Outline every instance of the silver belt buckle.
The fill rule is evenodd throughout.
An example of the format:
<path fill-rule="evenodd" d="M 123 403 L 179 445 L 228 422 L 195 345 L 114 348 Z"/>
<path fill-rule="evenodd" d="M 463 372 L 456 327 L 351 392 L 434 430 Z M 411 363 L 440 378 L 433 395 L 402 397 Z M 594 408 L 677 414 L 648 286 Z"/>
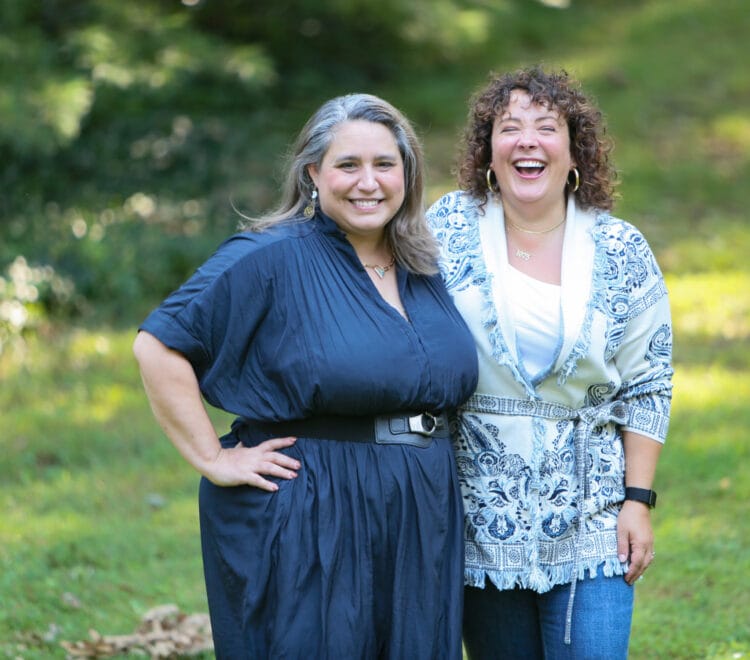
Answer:
<path fill-rule="evenodd" d="M 431 436 L 435 434 L 438 429 L 438 421 L 436 417 L 427 411 L 418 415 L 408 418 L 408 426 L 410 431 L 416 433 L 426 436 Z"/>

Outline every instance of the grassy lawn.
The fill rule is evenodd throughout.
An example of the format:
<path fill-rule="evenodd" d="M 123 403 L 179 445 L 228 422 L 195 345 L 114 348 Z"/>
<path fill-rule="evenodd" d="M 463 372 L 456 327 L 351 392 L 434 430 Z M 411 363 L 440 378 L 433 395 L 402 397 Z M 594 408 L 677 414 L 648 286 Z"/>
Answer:
<path fill-rule="evenodd" d="M 23 367 L 4 371 L 0 406 L 3 418 L 0 508 L 4 511 L 0 523 L 0 657 L 44 658 L 65 656 L 58 641 L 86 639 L 90 627 L 104 634 L 132 633 L 145 611 L 162 603 L 176 603 L 184 612 L 205 611 L 196 512 L 196 477 L 154 426 L 129 349 L 133 332 L 100 332 L 68 330 L 59 335 L 34 339 Z"/>
<path fill-rule="evenodd" d="M 103 634 L 132 633 L 144 611 L 162 603 L 175 603 L 185 612 L 205 611 L 196 514 L 196 478 L 154 424 L 129 350 L 134 331 L 70 329 L 30 339 L 24 362 L 3 362 L 0 407 L 3 412 L 0 539 L 0 658 L 64 658 L 58 641 L 86 639 L 91 628 Z M 750 493 L 750 452 L 746 430 L 750 425 L 750 358 L 746 350 L 750 327 L 750 274 L 668 276 L 677 337 L 674 417 L 656 486 L 661 498 L 655 513 L 658 560 L 638 587 L 631 658 L 736 658 L 750 656 L 750 555 L 747 551 L 750 529 L 746 509 Z M 227 424 L 227 417 L 216 415 L 217 425 Z"/>

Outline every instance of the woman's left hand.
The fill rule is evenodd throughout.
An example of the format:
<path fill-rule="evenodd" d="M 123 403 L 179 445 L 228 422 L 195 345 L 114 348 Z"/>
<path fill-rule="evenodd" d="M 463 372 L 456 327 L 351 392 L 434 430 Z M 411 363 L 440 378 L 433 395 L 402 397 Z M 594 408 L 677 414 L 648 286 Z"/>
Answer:
<path fill-rule="evenodd" d="M 652 561 L 655 555 L 654 548 L 654 537 L 650 515 L 650 509 L 643 503 L 632 501 L 625 501 L 619 514 L 617 527 L 618 555 L 621 562 L 628 561 L 629 566 L 624 578 L 628 584 L 633 585 L 636 580 L 641 577 Z"/>

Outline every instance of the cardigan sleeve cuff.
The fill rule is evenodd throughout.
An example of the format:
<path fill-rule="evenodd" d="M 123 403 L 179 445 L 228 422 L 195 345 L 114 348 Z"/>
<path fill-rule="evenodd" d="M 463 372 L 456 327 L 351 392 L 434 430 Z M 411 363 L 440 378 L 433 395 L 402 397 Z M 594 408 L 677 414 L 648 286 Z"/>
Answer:
<path fill-rule="evenodd" d="M 643 435 L 663 444 L 666 440 L 669 423 L 669 416 L 657 411 L 647 408 L 630 404 L 629 408 L 628 421 L 623 427 L 623 429 Z"/>

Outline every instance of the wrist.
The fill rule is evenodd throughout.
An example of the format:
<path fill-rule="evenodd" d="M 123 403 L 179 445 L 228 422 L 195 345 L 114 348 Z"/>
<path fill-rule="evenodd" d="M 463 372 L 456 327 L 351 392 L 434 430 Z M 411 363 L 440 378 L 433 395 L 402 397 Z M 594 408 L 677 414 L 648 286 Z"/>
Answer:
<path fill-rule="evenodd" d="M 625 501 L 632 501 L 641 503 L 645 505 L 650 509 L 656 506 L 657 495 L 655 491 L 649 489 L 634 487 L 625 487 Z"/>

